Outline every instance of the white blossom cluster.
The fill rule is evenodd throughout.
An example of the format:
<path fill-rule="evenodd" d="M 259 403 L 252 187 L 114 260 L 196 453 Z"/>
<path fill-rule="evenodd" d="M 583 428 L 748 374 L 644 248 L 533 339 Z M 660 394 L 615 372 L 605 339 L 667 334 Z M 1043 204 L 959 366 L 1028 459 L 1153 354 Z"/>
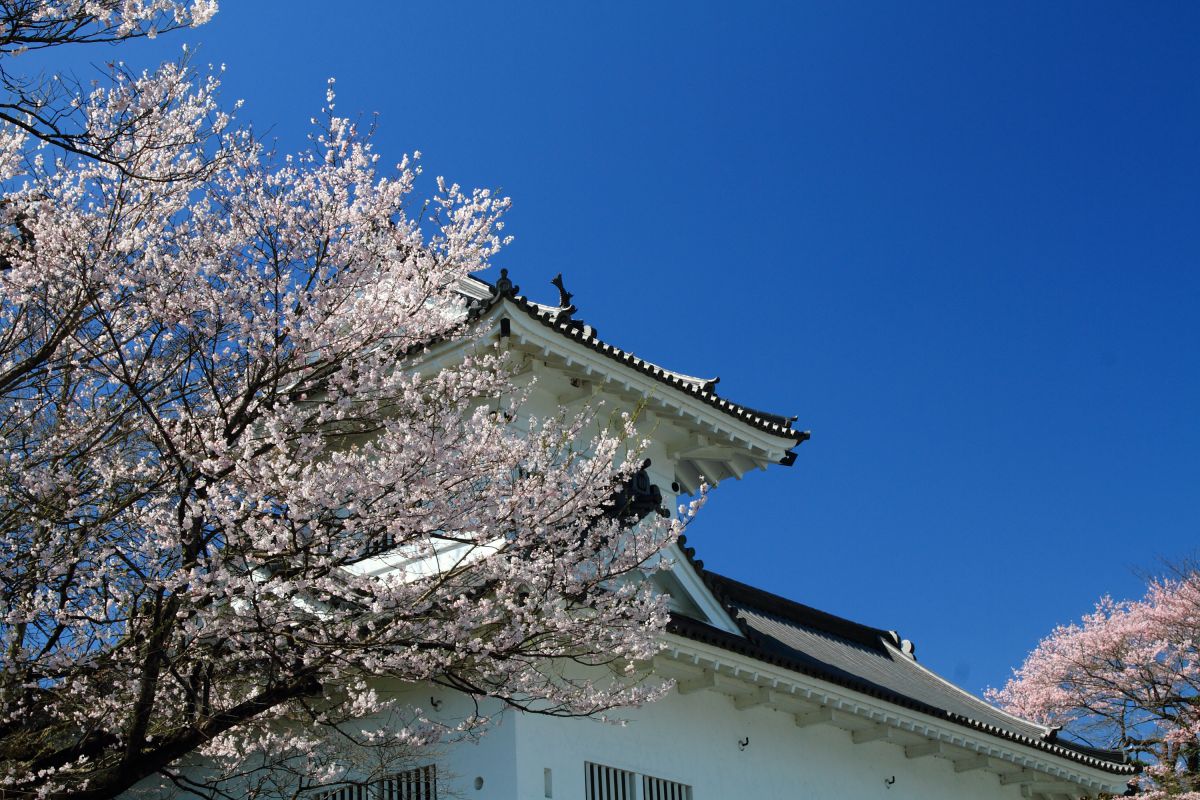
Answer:
<path fill-rule="evenodd" d="M 505 356 L 475 329 L 455 285 L 499 251 L 508 199 L 439 180 L 433 197 L 416 203 L 417 157 L 384 171 L 367 137 L 332 112 L 332 93 L 306 152 L 276 158 L 216 105 L 217 81 L 170 63 L 145 74 L 115 73 L 113 82 L 77 99 L 95 158 L 45 146 L 17 123 L 0 126 L 0 436 L 0 791 L 29 796 L 111 796 L 150 776 L 191 789 L 179 760 L 203 758 L 211 785 L 261 772 L 260 795 L 340 780 L 348 747 L 403 755 L 485 724 L 483 713 L 443 724 L 379 688 L 428 681 L 546 714 L 591 714 L 652 698 L 659 689 L 638 683 L 635 665 L 652 657 L 668 612 L 639 576 L 653 565 L 680 523 L 655 521 L 625 531 L 604 513 L 616 485 L 632 474 L 637 448 L 630 419 L 597 415 L 531 419 Z M 204 21 L 216 9 L 209 1 L 40 2 L 43 18 L 83 15 L 114 35 Z M 418 368 L 430 342 L 465 339 L 472 354 L 433 371 Z M 399 556 L 391 570 L 359 570 L 367 547 L 380 543 Z"/>

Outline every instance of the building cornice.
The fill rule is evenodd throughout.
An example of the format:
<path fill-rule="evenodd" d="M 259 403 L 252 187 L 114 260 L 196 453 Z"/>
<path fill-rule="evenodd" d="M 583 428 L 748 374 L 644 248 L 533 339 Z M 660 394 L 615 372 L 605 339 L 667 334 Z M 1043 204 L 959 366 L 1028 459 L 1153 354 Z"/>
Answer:
<path fill-rule="evenodd" d="M 1044 795 L 1075 792 L 1120 794 L 1136 771 L 1135 765 L 1111 762 L 1047 741 L 1035 740 L 916 702 L 877 693 L 818 675 L 761 650 L 751 642 L 688 619 L 676 617 L 669 626 L 664 649 L 658 660 L 659 672 L 676 679 L 682 693 L 702 688 L 729 693 L 739 709 L 762 704 L 794 715 L 799 726 L 824 722 L 848 730 L 855 743 L 882 740 L 904 747 L 909 758 L 935 755 L 954 760 L 956 770 L 982 768 L 998 774 L 1003 782 L 1022 781 L 1045 788 Z M 1068 783 L 1069 787 L 1049 788 L 1055 781 Z"/>

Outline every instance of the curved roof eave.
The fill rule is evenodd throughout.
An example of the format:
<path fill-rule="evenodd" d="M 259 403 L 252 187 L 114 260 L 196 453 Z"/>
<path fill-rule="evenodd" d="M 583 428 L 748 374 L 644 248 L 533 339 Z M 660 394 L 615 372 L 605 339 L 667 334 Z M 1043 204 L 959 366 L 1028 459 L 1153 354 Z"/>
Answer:
<path fill-rule="evenodd" d="M 517 293 L 515 288 L 504 276 L 497 286 L 491 286 L 478 279 L 472 291 L 466 293 L 476 301 L 472 312 L 478 316 L 493 310 L 502 302 L 506 302 L 519 312 L 559 335 L 589 349 L 626 368 L 632 369 L 697 400 L 755 429 L 792 442 L 794 447 L 810 438 L 810 431 L 793 429 L 792 424 L 796 418 L 764 412 L 729 400 L 718 395 L 714 389 L 719 379 L 697 378 L 670 370 L 601 340 L 591 326 L 571 317 L 571 309 L 539 304 Z M 789 450 L 780 463 L 791 465 L 796 455 Z M 488 296 L 482 298 L 480 289 L 486 285 L 491 291 Z"/>

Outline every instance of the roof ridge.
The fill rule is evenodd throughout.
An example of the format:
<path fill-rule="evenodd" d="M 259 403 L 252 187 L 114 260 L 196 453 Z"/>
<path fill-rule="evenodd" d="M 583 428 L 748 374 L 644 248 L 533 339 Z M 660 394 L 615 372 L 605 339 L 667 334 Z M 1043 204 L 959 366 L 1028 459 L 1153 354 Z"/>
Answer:
<path fill-rule="evenodd" d="M 877 650 L 886 652 L 885 643 L 889 642 L 899 648 L 901 641 L 894 631 L 867 625 L 835 615 L 716 573 L 709 570 L 704 570 L 706 577 L 710 577 L 721 589 L 726 596 L 742 596 L 747 602 L 760 610 Z"/>
<path fill-rule="evenodd" d="M 1044 730 L 1042 737 L 1048 741 L 1054 741 L 1055 735 L 1060 729 L 1052 726 L 1047 726 L 1038 722 L 1018 716 L 989 702 L 983 697 L 977 695 L 959 686 L 913 659 L 915 667 L 947 688 L 974 701 L 985 704 L 1004 717 L 1019 722 L 1032 725 Z"/>
<path fill-rule="evenodd" d="M 1030 737 L 1019 732 L 999 727 L 960 713 L 941 708 L 855 676 L 842 677 L 825 665 L 818 667 L 780 653 L 772 652 L 756 641 L 741 639 L 709 624 L 683 615 L 673 614 L 666 630 L 684 637 L 709 644 L 845 687 L 888 702 L 1063 757 L 1116 774 L 1134 775 L 1139 769 L 1122 751 L 1100 749 L 1067 740 Z"/>
<path fill-rule="evenodd" d="M 809 439 L 811 432 L 793 429 L 792 425 L 796 417 L 767 413 L 717 395 L 715 387 L 719 379 L 705 379 L 676 372 L 602 340 L 593 327 L 567 313 L 568 309 L 540 304 L 519 293 L 520 287 L 512 283 L 506 268 L 494 285 L 473 275 L 471 289 L 473 314 L 478 315 L 507 299 L 532 319 L 606 357 L 649 376 L 657 381 L 698 399 L 710 406 L 757 429 L 794 442 L 793 447 Z M 789 467 L 795 461 L 795 453 L 789 448 L 780 462 Z M 490 287 L 490 294 L 487 298 L 474 297 L 481 292 L 481 285 Z"/>

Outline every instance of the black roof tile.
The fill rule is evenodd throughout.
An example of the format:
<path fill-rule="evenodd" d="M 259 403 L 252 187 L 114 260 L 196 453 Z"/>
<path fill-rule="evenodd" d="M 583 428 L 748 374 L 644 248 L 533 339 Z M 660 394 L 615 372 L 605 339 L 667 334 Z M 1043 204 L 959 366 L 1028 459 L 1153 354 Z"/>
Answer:
<path fill-rule="evenodd" d="M 528 316 L 550 329 L 628 367 L 635 369 L 666 385 L 699 399 L 714 408 L 765 432 L 800 443 L 810 438 L 810 432 L 793 429 L 792 424 L 796 418 L 763 412 L 728 400 L 716 394 L 715 387 L 719 379 L 691 381 L 680 375 L 605 342 L 598 337 L 594 328 L 571 316 L 567 310 L 542 306 L 517 293 L 510 280 L 504 288 L 492 287 L 492 297 L 479 302 L 473 313 L 478 314 L 491 308 L 503 299 L 507 299 Z M 794 459 L 785 457 L 783 463 L 790 465 Z M 507 274 L 502 274 L 502 283 L 507 280 Z M 475 277 L 482 284 L 491 285 Z"/>
<path fill-rule="evenodd" d="M 908 653 L 896 633 L 856 623 L 702 569 L 689 548 L 684 548 L 685 556 L 741 626 L 745 639 L 683 615 L 673 616 L 668 631 L 852 689 L 888 702 L 1114 773 L 1131 775 L 1137 770 L 1120 751 L 1101 750 L 1059 738 L 1056 730 L 1008 715 L 927 670 Z"/>

